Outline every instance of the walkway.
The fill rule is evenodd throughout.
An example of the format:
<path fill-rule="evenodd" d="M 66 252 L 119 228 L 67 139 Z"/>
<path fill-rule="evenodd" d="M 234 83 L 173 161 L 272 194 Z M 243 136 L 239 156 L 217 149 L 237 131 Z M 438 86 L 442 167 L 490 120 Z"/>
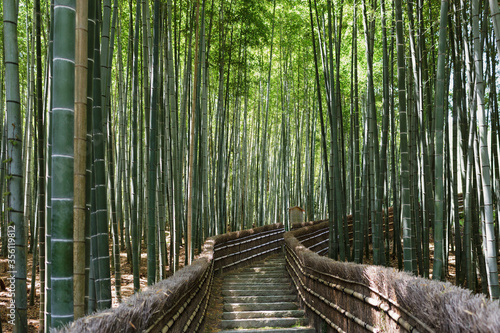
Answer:
<path fill-rule="evenodd" d="M 284 259 L 282 255 L 269 257 L 248 267 L 231 272 L 224 277 L 222 291 L 224 298 L 224 310 L 221 325 L 225 330 L 219 333 L 242 332 L 250 333 L 257 332 L 268 332 L 283 333 L 287 332 L 304 333 L 315 333 L 314 329 L 307 326 L 309 321 L 305 316 L 304 310 L 300 310 L 297 303 L 297 297 L 290 277 L 286 269 Z"/>

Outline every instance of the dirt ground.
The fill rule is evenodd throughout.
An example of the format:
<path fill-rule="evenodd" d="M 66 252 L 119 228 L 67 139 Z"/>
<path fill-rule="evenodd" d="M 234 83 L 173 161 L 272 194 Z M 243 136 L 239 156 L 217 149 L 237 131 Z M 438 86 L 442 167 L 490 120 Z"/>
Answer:
<path fill-rule="evenodd" d="M 28 333 L 37 332 L 39 327 L 40 289 L 39 273 L 37 268 L 35 287 L 36 293 L 34 305 L 30 306 L 29 301 L 31 290 L 33 256 L 28 253 L 27 285 L 28 291 Z M 125 251 L 120 254 L 121 272 L 121 295 L 123 300 L 133 294 L 133 275 L 131 269 L 131 265 L 127 263 L 127 256 Z M 0 316 L 2 328 L 2 333 L 12 332 L 13 326 L 7 322 L 7 317 L 8 311 L 7 306 L 11 300 L 8 290 L 4 290 L 0 285 Z M 140 271 L 140 284 L 142 289 L 147 286 L 147 257 L 146 250 L 144 247 L 141 254 Z M 7 279 L 8 277 L 8 270 L 7 259 L 0 258 L 0 277 L 5 283 L 9 287 Z M 113 271 L 111 275 L 112 285 L 112 306 L 117 307 L 119 303 L 116 295 L 115 280 L 115 276 Z M 184 261 L 183 256 L 183 250 L 181 247 L 180 259 L 181 267 Z"/>

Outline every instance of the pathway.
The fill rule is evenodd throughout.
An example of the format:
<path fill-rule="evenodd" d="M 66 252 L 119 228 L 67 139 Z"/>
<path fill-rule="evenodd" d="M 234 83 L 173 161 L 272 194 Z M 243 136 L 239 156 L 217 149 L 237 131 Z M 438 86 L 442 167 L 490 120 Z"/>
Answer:
<path fill-rule="evenodd" d="M 283 333 L 287 332 L 304 333 L 315 333 L 314 329 L 307 326 L 309 321 L 305 316 L 305 311 L 298 308 L 296 292 L 285 266 L 285 259 L 281 256 L 271 256 L 248 267 L 231 272 L 224 276 L 222 294 L 224 299 L 223 316 L 221 325 L 224 330 L 219 333 L 244 332 L 248 333 L 259 332 L 268 332 Z"/>

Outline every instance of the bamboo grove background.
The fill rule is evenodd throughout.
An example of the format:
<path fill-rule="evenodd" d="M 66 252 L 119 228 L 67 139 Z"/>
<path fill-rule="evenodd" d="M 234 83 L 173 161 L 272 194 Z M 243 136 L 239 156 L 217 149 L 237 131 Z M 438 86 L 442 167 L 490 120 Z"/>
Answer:
<path fill-rule="evenodd" d="M 41 285 L 40 329 L 56 327 L 95 310 L 111 307 L 111 266 L 115 272 L 117 295 L 120 300 L 120 251 L 125 251 L 134 273 L 134 289 L 139 290 L 139 257 L 141 247 L 147 249 L 149 285 L 178 270 L 181 248 L 188 264 L 207 236 L 278 222 L 289 228 L 288 207 L 304 206 L 307 220 L 330 218 L 329 257 L 361 263 L 371 256 L 374 264 L 389 265 L 393 257 L 397 267 L 429 278 L 444 280 L 454 263 L 456 284 L 498 298 L 498 225 L 500 188 L 498 95 L 497 91 L 500 20 L 497 1 L 462 1 L 307 0 L 242 1 L 230 0 L 164 1 L 73 0 L 33 1 L 6 0 L 1 3 L 3 19 L 0 103 L 1 155 L 1 255 L 7 258 L 8 226 L 16 226 L 16 331 L 26 331 L 26 276 L 39 274 Z M 26 252 L 34 253 L 33 271 L 26 272 Z M 353 243 L 349 242 L 347 215 L 353 215 Z M 393 207 L 393 237 L 389 237 L 388 207 Z M 368 243 L 368 225 L 373 235 Z"/>

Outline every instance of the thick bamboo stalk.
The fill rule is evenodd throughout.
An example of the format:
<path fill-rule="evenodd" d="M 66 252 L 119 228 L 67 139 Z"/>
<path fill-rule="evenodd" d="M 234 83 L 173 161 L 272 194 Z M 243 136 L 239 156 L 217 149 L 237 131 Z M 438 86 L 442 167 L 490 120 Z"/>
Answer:
<path fill-rule="evenodd" d="M 52 95 L 52 117 L 50 127 L 53 136 L 51 158 L 52 163 L 51 192 L 51 240 L 50 244 L 52 256 L 51 289 L 51 327 L 59 327 L 73 320 L 73 217 L 74 185 L 72 181 L 68 182 L 67 178 L 72 179 L 74 174 L 74 147 L 72 139 L 74 135 L 74 113 L 75 87 L 74 72 L 75 50 L 75 3 L 69 5 L 65 2 L 55 1 L 54 6 L 53 78 Z"/>

